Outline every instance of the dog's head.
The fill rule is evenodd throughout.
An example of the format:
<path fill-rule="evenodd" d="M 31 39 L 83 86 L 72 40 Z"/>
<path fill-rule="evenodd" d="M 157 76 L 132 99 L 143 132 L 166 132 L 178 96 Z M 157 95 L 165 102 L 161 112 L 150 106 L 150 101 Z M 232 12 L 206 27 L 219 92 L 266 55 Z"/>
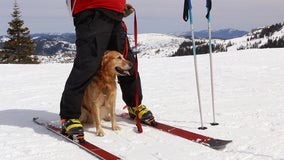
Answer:
<path fill-rule="evenodd" d="M 105 70 L 113 74 L 121 76 L 125 76 L 130 75 L 129 70 L 132 68 L 133 64 L 129 61 L 124 58 L 122 54 L 116 51 L 106 51 L 104 55 L 102 60 L 101 67 Z"/>

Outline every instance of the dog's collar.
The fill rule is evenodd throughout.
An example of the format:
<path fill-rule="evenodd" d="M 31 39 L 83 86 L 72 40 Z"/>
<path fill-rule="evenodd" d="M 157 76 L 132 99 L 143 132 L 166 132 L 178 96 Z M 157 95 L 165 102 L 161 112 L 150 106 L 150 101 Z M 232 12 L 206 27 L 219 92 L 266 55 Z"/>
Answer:
<path fill-rule="evenodd" d="M 104 96 L 107 96 L 107 87 L 104 87 L 103 92 Z"/>

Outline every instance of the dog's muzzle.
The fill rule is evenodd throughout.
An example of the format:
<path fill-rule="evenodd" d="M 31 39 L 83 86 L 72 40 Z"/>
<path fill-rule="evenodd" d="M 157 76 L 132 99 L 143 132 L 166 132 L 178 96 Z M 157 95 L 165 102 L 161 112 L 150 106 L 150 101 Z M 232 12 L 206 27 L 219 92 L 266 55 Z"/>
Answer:
<path fill-rule="evenodd" d="M 129 70 L 131 67 L 127 70 L 125 70 L 119 67 L 115 67 L 116 72 L 121 76 L 130 76 L 130 74 Z"/>

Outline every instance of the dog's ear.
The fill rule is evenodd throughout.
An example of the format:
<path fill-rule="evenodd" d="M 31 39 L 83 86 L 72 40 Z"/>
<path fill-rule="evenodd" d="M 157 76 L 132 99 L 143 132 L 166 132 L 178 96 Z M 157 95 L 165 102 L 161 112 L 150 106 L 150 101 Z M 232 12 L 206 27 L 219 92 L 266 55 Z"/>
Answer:
<path fill-rule="evenodd" d="M 101 62 L 101 66 L 106 66 L 106 64 L 108 61 L 108 56 L 106 55 L 104 55 Z"/>
<path fill-rule="evenodd" d="M 109 50 L 105 52 L 101 62 L 101 66 L 105 66 L 109 61 L 109 55 L 108 54 L 110 51 Z"/>

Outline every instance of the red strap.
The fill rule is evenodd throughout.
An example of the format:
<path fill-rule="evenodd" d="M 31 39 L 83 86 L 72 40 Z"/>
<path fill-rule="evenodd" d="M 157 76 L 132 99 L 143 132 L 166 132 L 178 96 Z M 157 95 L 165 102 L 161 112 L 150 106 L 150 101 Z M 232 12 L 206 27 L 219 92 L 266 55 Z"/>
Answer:
<path fill-rule="evenodd" d="M 135 49 L 136 55 L 138 52 L 138 48 L 137 39 L 138 39 L 137 36 L 138 35 L 137 31 L 138 33 L 137 28 L 137 24 L 136 11 L 134 11 L 134 35 Z"/>
<path fill-rule="evenodd" d="M 128 47 L 129 42 L 128 39 L 127 35 L 125 37 L 125 43 L 123 56 L 125 59 L 128 55 L 129 48 Z M 127 34 L 127 29 L 126 25 L 124 21 L 122 21 L 122 25 L 125 32 Z"/>
<path fill-rule="evenodd" d="M 138 114 L 139 114 L 138 105 L 139 107 L 139 94 L 138 89 L 139 91 L 138 77 L 139 79 L 138 74 L 138 60 L 137 55 L 138 51 L 137 36 L 137 23 L 136 12 L 134 12 L 134 34 L 135 50 L 135 67 L 136 83 L 136 96 L 135 94 L 136 98 L 136 125 L 139 133 L 142 133 L 143 131 L 140 121 Z"/>

